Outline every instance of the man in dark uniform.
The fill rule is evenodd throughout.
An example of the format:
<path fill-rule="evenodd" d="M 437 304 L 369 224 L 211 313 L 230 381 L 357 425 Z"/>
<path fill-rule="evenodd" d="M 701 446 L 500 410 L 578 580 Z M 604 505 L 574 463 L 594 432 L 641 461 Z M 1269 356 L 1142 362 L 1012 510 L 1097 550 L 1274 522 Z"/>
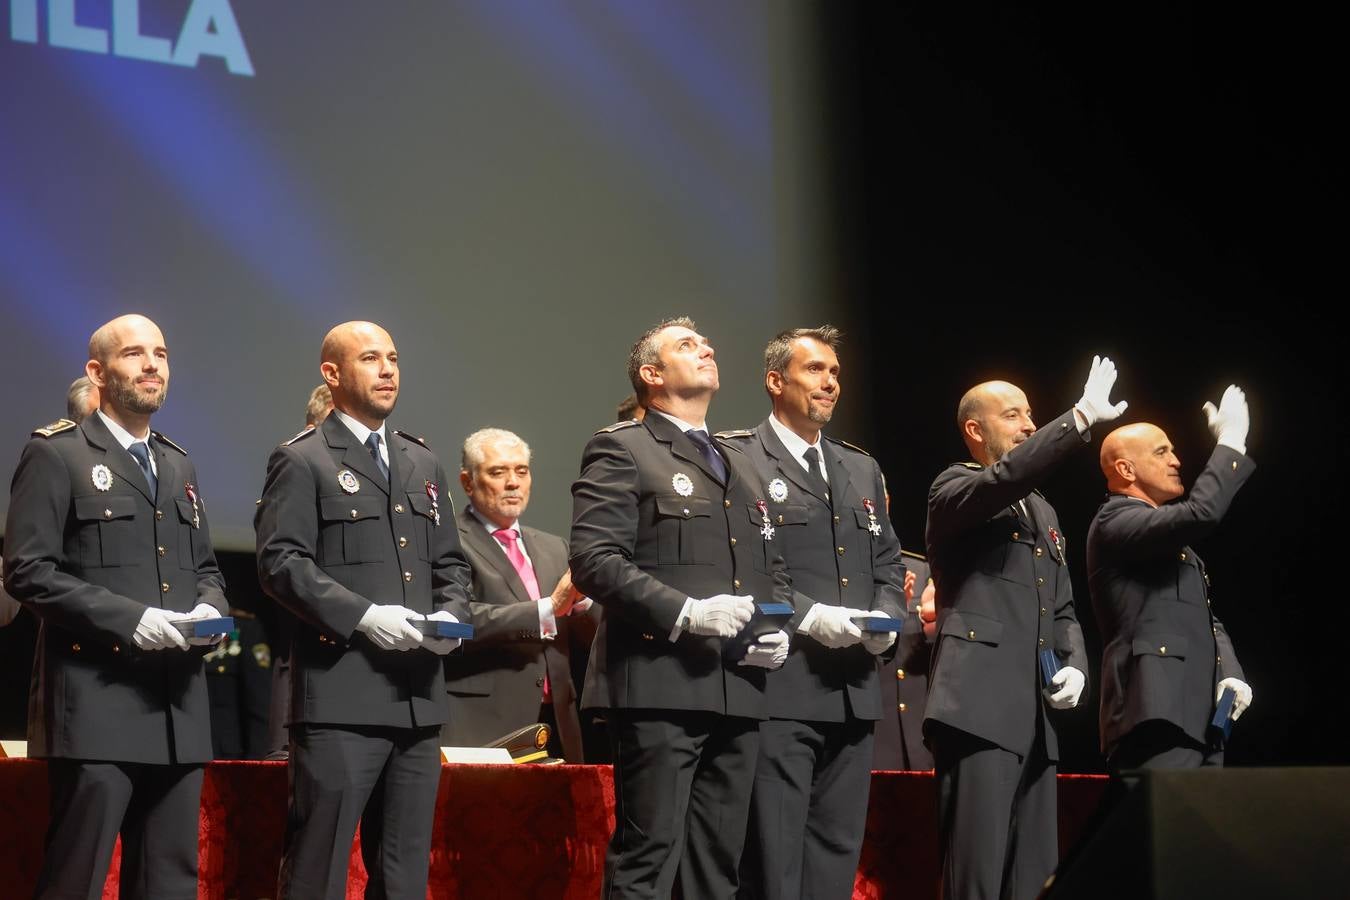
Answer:
<path fill-rule="evenodd" d="M 529 501 L 531 484 L 530 448 L 518 435 L 501 429 L 481 429 L 464 440 L 460 480 L 470 500 L 456 518 L 461 544 L 473 571 L 473 621 L 476 639 L 461 653 L 446 658 L 446 676 L 450 718 L 441 735 L 444 745 L 477 747 L 537 720 L 550 725 L 549 753 L 576 764 L 584 762 L 582 735 L 570 665 L 573 627 L 593 636 L 595 624 L 584 615 L 590 606 L 573 587 L 567 564 L 567 544 L 562 538 L 519 523 Z"/>
<path fill-rule="evenodd" d="M 1256 465 L 1245 453 L 1249 416 L 1245 395 L 1235 386 L 1228 386 L 1217 409 L 1207 402 L 1204 409 L 1217 444 L 1188 498 L 1184 500 L 1179 461 L 1166 434 L 1153 424 L 1136 423 L 1114 430 L 1103 443 L 1100 458 L 1110 494 L 1089 529 L 1087 552 L 1090 591 L 1103 642 L 1100 718 L 1101 744 L 1113 770 L 1223 765 L 1223 739 L 1207 733 L 1218 697 L 1229 687 L 1236 693 L 1231 718 L 1236 721 L 1253 697 L 1225 628 L 1210 607 L 1208 573 L 1190 543 L 1214 530 Z"/>
<path fill-rule="evenodd" d="M 719 383 L 713 348 L 688 319 L 668 320 L 642 334 L 629 355 L 628 375 L 647 413 L 642 423 L 629 420 L 602 430 L 586 445 L 580 478 L 575 482 L 570 564 L 577 587 L 604 607 L 584 687 L 583 707 L 605 710 L 615 767 L 616 823 L 606 860 L 604 897 L 668 898 L 677 875 L 683 896 L 703 900 L 734 897 L 759 740 L 757 722 L 764 717 L 764 675 L 787 656 L 786 636 L 775 632 L 757 640 L 740 660 L 727 658 L 724 644 L 751 622 L 755 601 L 791 603 L 791 590 L 777 547 L 746 514 L 758 496 L 757 478 L 739 454 L 719 449 L 705 430 L 706 411 Z"/>
<path fill-rule="evenodd" d="M 823 327 L 782 332 L 765 349 L 765 387 L 772 401 L 772 414 L 754 430 L 724 433 L 729 445 L 743 452 L 754 468 L 756 501 L 744 510 L 750 522 L 769 523 L 792 580 L 796 611 L 784 630 L 793 637 L 786 664 L 766 684 L 768 720 L 760 724 L 760 749 L 753 794 L 750 836 L 743 867 L 743 894 L 767 899 L 851 897 L 863 836 L 870 785 L 873 729 L 881 713 L 876 657 L 895 644 L 895 632 L 864 633 L 854 620 L 874 615 L 899 619 L 905 615 L 899 545 L 885 509 L 885 488 L 880 468 L 868 454 L 839 440 L 822 440 L 821 428 L 830 421 L 840 393 L 837 328 Z"/>
<path fill-rule="evenodd" d="M 348 854 L 359 818 L 370 896 L 422 899 L 426 890 L 432 822 L 440 772 L 438 738 L 446 717 L 442 659 L 459 641 L 422 635 L 409 619 L 464 621 L 471 573 L 459 546 L 442 465 L 420 439 L 386 427 L 399 391 L 398 355 L 390 335 L 372 322 L 349 322 L 332 329 L 323 342 L 321 372 L 331 391 L 335 409 L 317 429 L 308 430 L 272 452 L 256 521 L 259 575 L 264 591 L 298 618 L 293 642 L 289 817 L 278 892 L 282 898 L 342 898 L 345 894 Z"/>
<path fill-rule="evenodd" d="M 120 881 L 122 897 L 189 898 L 197 897 L 197 824 L 204 764 L 211 759 L 209 704 L 200 651 L 188 648 L 213 642 L 204 638 L 185 639 L 176 622 L 223 615 L 227 606 L 193 466 L 182 449 L 150 428 L 150 417 L 164 402 L 169 378 L 168 354 L 161 331 L 147 318 L 129 314 L 107 323 L 92 335 L 86 373 L 99 392 L 101 408 L 78 425 L 66 419 L 38 431 L 26 447 L 14 476 L 6 532 L 5 585 L 40 620 L 30 696 L 29 755 L 47 759 L 51 806 L 45 856 L 37 897 L 99 897 L 119 830 L 123 841 Z"/>
<path fill-rule="evenodd" d="M 921 771 L 933 769 L 933 756 L 924 742 L 922 729 L 933 643 L 936 635 L 934 588 L 926 559 L 918 554 L 902 549 L 901 562 L 906 567 L 905 598 L 910 612 L 897 639 L 895 655 L 889 659 L 878 657 L 880 679 L 882 716 L 875 730 L 873 761 L 873 769 Z"/>
<path fill-rule="evenodd" d="M 1005 382 L 988 382 L 968 390 L 958 406 L 957 425 L 975 462 L 952 465 L 939 474 L 929 492 L 926 538 L 938 606 L 938 631 L 925 722 L 939 784 L 939 820 L 944 898 L 1032 898 L 1058 863 L 1055 764 L 1059 745 L 1046 708 L 1067 709 L 1076 706 L 1085 687 L 1087 663 L 1065 556 L 1066 540 L 1053 508 L 1035 489 L 1068 455 L 1086 444 L 1092 424 L 1117 418 L 1127 406 L 1108 400 L 1117 373 L 1111 360 L 1094 358 L 1081 400 L 1038 432 L 1023 391 Z M 1049 647 L 1063 666 L 1043 693 L 1038 656 Z"/>

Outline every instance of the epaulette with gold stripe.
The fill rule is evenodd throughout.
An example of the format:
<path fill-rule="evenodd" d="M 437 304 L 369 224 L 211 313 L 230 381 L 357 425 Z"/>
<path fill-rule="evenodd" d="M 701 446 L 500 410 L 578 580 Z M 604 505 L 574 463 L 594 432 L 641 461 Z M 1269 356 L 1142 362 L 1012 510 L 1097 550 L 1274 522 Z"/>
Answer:
<path fill-rule="evenodd" d="M 837 438 L 826 436 L 826 439 L 834 443 L 855 451 L 869 457 L 871 456 L 868 452 L 857 446 L 848 442 Z"/>
<path fill-rule="evenodd" d="M 289 446 L 312 434 L 317 433 L 318 429 L 317 427 L 307 427 L 290 439 L 283 442 L 281 446 Z"/>
<path fill-rule="evenodd" d="M 921 554 L 909 550 L 901 549 L 901 555 L 903 556 L 910 557 L 923 562 L 927 562 L 926 557 Z"/>
<path fill-rule="evenodd" d="M 35 436 L 50 437 L 56 434 L 70 430 L 77 427 L 77 423 L 71 420 L 65 418 L 61 418 L 44 426 L 34 429 L 32 433 Z"/>
<path fill-rule="evenodd" d="M 620 421 L 600 429 L 595 432 L 595 434 L 610 433 L 617 431 L 624 428 L 637 426 L 641 423 L 635 419 L 629 419 Z"/>
<path fill-rule="evenodd" d="M 427 446 L 425 440 L 420 436 L 414 435 L 407 432 L 396 429 L 392 431 L 397 435 L 425 447 Z"/>
<path fill-rule="evenodd" d="M 969 461 L 956 463 L 952 464 L 962 466 L 968 469 L 977 470 L 982 469 L 985 467 L 977 462 Z"/>
<path fill-rule="evenodd" d="M 151 434 L 164 444 L 177 451 L 184 456 L 188 455 L 188 453 L 185 449 L 162 434 L 153 430 Z"/>
<path fill-rule="evenodd" d="M 747 438 L 754 435 L 755 429 L 734 429 L 716 432 L 715 437 L 722 439 Z"/>

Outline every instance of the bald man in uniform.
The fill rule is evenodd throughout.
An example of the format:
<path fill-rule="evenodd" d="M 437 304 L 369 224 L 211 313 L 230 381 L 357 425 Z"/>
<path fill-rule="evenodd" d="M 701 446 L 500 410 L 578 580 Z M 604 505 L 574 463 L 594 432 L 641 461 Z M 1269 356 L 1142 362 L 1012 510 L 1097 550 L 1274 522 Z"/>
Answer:
<path fill-rule="evenodd" d="M 938 609 L 938 628 L 925 719 L 925 734 L 934 752 L 938 791 L 944 898 L 1034 898 L 1058 862 L 1055 770 L 1059 747 L 1050 709 L 1073 709 L 1085 688 L 1087 663 L 1065 556 L 1066 542 L 1054 509 L 1036 490 L 1063 461 L 1086 444 L 1093 424 L 1117 418 L 1127 406 L 1108 399 L 1117 375 L 1111 360 L 1094 358 L 1080 401 L 1038 431 L 1025 394 L 1012 384 L 995 380 L 969 389 L 958 406 L 957 424 L 975 462 L 955 464 L 941 472 L 929 490 L 926 538 Z M 1043 693 L 1037 655 L 1050 647 L 1063 666 Z"/>
<path fill-rule="evenodd" d="M 458 646 L 458 640 L 423 636 L 409 619 L 467 621 L 470 570 L 460 547 L 443 467 L 420 439 L 387 427 L 400 387 L 397 349 L 387 331 L 371 322 L 349 322 L 331 329 L 322 345 L 320 371 L 332 394 L 334 410 L 317 428 L 307 430 L 273 451 L 256 519 L 259 579 L 266 593 L 298 618 L 292 649 L 292 700 L 290 718 L 290 805 L 278 896 L 300 899 L 345 897 L 349 850 L 359 819 L 369 896 L 423 899 L 426 891 L 433 814 L 440 774 L 438 736 L 446 717 L 442 656 Z"/>
<path fill-rule="evenodd" d="M 1228 386 L 1218 407 L 1206 402 L 1204 410 L 1217 444 L 1190 494 L 1184 501 L 1179 461 L 1165 431 L 1147 422 L 1116 428 L 1103 443 L 1100 458 L 1109 493 L 1089 529 L 1087 556 L 1090 591 L 1104 646 L 1101 677 L 1100 726 L 1102 749 L 1114 771 L 1144 768 L 1176 768 L 1223 765 L 1223 737 L 1207 733 L 1217 700 L 1228 687 L 1236 693 L 1230 717 L 1235 721 L 1250 704 L 1253 696 L 1224 625 L 1212 611 L 1209 594 L 1210 578 L 1191 543 L 1215 530 L 1256 465 L 1245 453 L 1250 418 L 1244 394 L 1237 386 Z"/>
<path fill-rule="evenodd" d="M 122 839 L 120 891 L 124 898 L 195 898 L 197 894 L 197 825 L 204 764 L 211 759 L 209 700 L 199 647 L 214 639 L 183 637 L 176 624 L 184 620 L 222 616 L 228 609 L 193 465 L 182 448 L 150 428 L 151 416 L 163 405 L 169 381 L 169 354 L 161 330 L 146 317 L 128 314 L 104 325 L 91 336 L 86 373 L 100 397 L 100 408 L 79 424 L 64 419 L 34 432 L 15 471 L 6 531 L 5 585 L 40 620 L 30 696 L 29 755 L 46 759 L 51 806 L 45 857 L 35 896 L 99 898 L 119 831 Z"/>

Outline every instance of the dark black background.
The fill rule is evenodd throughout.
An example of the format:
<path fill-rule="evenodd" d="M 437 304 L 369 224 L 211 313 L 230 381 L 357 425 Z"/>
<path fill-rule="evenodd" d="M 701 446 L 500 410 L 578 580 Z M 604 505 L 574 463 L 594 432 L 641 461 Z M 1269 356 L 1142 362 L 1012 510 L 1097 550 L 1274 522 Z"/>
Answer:
<path fill-rule="evenodd" d="M 1077 399 L 1093 353 L 1111 355 L 1121 374 L 1114 397 L 1130 400 L 1129 419 L 1154 421 L 1170 433 L 1190 483 L 1213 447 L 1199 407 L 1233 381 L 1246 389 L 1253 420 L 1248 446 L 1259 467 L 1218 532 L 1198 546 L 1213 577 L 1216 610 L 1227 624 L 1256 696 L 1235 732 L 1228 759 L 1235 764 L 1347 763 L 1350 756 L 1330 732 L 1345 710 L 1347 615 L 1343 588 L 1344 385 L 1341 148 L 1330 140 L 1346 109 L 1333 68 L 1338 33 L 1318 8 L 1290 5 L 1041 3 L 1030 9 L 970 1 L 960 4 L 829 3 L 818 6 L 818 32 L 825 52 L 835 264 L 829 298 L 846 330 L 844 402 L 833 432 L 871 448 L 889 478 L 893 518 L 906 546 L 921 549 L 926 488 L 942 465 L 965 456 L 954 422 L 956 400 L 969 385 L 996 376 L 1023 386 L 1040 421 L 1051 420 Z M 1094 666 L 1101 655 L 1082 571 L 1083 537 L 1104 492 L 1093 443 L 1043 488 L 1066 527 L 1080 613 Z M 27 614 L 0 635 L 0 734 L 21 737 L 34 625 Z M 1095 694 L 1066 716 L 1065 769 L 1097 771 Z M 249 559 L 223 556 L 234 602 L 249 605 L 256 590 Z"/>

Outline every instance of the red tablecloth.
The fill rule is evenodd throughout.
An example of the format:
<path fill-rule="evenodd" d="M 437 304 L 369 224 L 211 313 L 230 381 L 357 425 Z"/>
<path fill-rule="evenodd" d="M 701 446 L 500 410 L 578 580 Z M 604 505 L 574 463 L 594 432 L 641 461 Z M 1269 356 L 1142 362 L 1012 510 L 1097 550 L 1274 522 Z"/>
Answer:
<path fill-rule="evenodd" d="M 593 898 L 599 895 L 605 849 L 613 821 L 613 785 L 609 766 L 493 766 L 445 765 L 437 802 L 428 896 L 440 900 L 447 898 Z M 207 900 L 253 899 L 273 896 L 286 814 L 286 776 L 284 763 L 217 762 L 206 768 L 199 825 L 200 870 L 199 897 Z M 853 898 L 936 898 L 938 886 L 934 780 L 929 773 L 877 772 L 873 776 L 866 835 Z M 0 760 L 0 895 L 18 897 L 31 895 L 40 865 L 47 810 L 45 763 L 28 760 Z M 1070 847 L 1094 810 L 1107 781 L 1098 776 L 1059 776 L 1061 849 Z M 366 875 L 354 846 L 347 897 L 360 899 Z M 103 897 L 116 899 L 116 852 Z"/>

